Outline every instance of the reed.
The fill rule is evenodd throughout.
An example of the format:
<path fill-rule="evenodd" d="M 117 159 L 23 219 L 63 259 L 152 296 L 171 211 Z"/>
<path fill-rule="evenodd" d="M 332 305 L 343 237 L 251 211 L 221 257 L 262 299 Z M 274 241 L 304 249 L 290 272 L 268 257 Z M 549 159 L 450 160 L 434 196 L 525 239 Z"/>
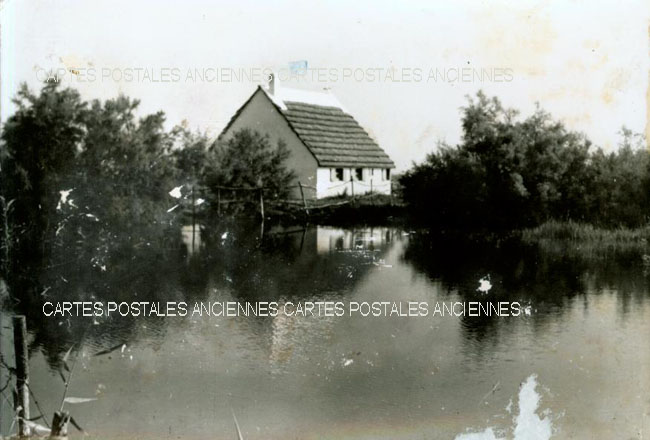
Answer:
<path fill-rule="evenodd" d="M 583 257 L 592 257 L 598 259 L 605 257 L 625 255 L 635 255 L 642 258 L 644 265 L 650 265 L 650 225 L 637 228 L 618 227 L 612 228 L 603 228 L 588 224 L 569 221 L 562 222 L 553 220 L 544 223 L 536 227 L 520 231 L 521 240 L 525 243 L 536 245 L 543 249 L 567 256 L 576 255 Z"/>
<path fill-rule="evenodd" d="M 572 221 L 561 221 L 551 220 L 533 228 L 522 230 L 522 238 L 526 241 L 536 241 L 542 239 L 569 241 L 594 242 L 628 244 L 632 243 L 637 244 L 645 244 L 650 238 L 650 225 L 637 228 L 618 227 L 612 228 L 601 228 L 590 224 L 580 223 Z"/>

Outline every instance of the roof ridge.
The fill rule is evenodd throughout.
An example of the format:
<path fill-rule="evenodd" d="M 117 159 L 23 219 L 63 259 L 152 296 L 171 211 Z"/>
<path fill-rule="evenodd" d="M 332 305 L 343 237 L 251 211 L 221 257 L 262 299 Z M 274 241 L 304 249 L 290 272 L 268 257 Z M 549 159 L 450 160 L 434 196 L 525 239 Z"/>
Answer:
<path fill-rule="evenodd" d="M 394 168 L 395 164 L 388 155 L 349 112 L 330 93 L 314 92 L 304 92 L 327 96 L 331 99 L 317 103 L 300 101 L 282 100 L 282 94 L 287 99 L 292 92 L 288 94 L 283 92 L 290 89 L 282 88 L 279 97 L 271 94 L 259 85 L 256 90 L 236 112 L 218 137 L 223 135 L 255 95 L 260 91 L 268 98 L 270 103 L 278 112 L 293 132 L 312 155 L 320 167 L 355 167 Z M 323 103 L 337 103 L 338 105 L 323 105 Z"/>

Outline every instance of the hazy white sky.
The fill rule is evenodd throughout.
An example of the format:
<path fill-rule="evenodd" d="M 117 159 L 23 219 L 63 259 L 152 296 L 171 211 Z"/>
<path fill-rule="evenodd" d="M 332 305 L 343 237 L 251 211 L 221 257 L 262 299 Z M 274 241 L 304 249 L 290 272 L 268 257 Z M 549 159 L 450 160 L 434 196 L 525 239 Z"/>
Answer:
<path fill-rule="evenodd" d="M 288 81 L 289 86 L 318 90 L 328 87 L 393 158 L 401 171 L 436 147 L 437 139 L 455 143 L 460 137 L 459 108 L 465 104 L 465 96 L 481 89 L 529 115 L 536 101 L 571 128 L 584 132 L 597 144 L 609 149 L 616 145 L 622 124 L 639 132 L 645 132 L 649 70 L 649 9 L 646 1 L 393 1 L 267 2 L 247 0 L 229 3 L 221 1 L 82 1 L 6 0 L 2 1 L 1 105 L 3 120 L 12 112 L 10 98 L 23 80 L 36 89 L 49 70 L 75 68 L 80 75 L 66 74 L 61 81 L 79 89 L 85 98 L 109 98 L 121 93 L 140 99 L 142 113 L 164 110 L 171 126 L 186 119 L 190 127 L 208 130 L 215 136 L 262 79 L 262 68 L 286 72 L 290 61 L 306 60 L 310 70 L 306 78 Z M 245 72 L 255 77 L 252 81 L 216 76 L 230 71 Z M 463 79 L 461 68 L 477 69 L 493 79 L 473 77 L 470 70 Z M 383 69 L 370 78 L 369 69 Z M 196 72 L 205 72 L 206 78 L 196 79 Z M 130 68 L 133 79 L 125 78 Z M 391 68 L 392 79 L 385 76 Z"/>

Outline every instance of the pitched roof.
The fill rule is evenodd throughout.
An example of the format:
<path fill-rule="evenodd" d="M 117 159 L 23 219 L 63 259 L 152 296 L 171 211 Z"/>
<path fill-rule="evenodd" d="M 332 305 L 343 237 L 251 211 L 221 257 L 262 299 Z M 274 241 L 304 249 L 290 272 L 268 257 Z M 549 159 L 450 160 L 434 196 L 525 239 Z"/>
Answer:
<path fill-rule="evenodd" d="M 321 167 L 356 167 L 395 168 L 394 162 L 390 158 L 357 122 L 331 94 L 282 88 L 272 95 L 260 87 L 257 91 L 262 90 L 283 116 L 291 128 L 314 156 Z M 225 132 L 245 105 L 233 117 L 224 131 Z"/>
<path fill-rule="evenodd" d="M 352 116 L 339 107 L 317 105 L 308 103 L 291 101 L 284 101 L 286 108 L 282 112 L 298 136 L 314 155 L 320 166 L 335 167 L 394 167 L 394 163 L 390 158 L 367 133 Z"/>

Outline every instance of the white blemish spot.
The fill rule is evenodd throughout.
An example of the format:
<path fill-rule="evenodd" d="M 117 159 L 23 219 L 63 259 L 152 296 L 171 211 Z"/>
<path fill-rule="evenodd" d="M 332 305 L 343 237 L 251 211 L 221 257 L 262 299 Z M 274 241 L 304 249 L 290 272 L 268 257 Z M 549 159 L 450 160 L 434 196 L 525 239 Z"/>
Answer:
<path fill-rule="evenodd" d="M 485 277 L 484 277 L 479 280 L 479 286 L 476 290 L 480 292 L 483 294 L 487 294 L 492 288 L 493 287 L 490 281 L 489 275 Z"/>
<path fill-rule="evenodd" d="M 519 393 L 519 414 L 515 420 L 514 439 L 521 440 L 533 438 L 535 439 L 546 440 L 550 439 L 552 432 L 552 427 L 551 420 L 546 416 L 542 419 L 536 414 L 540 401 L 540 396 L 536 391 L 537 382 L 536 375 L 531 375 L 522 386 Z"/>
<path fill-rule="evenodd" d="M 170 196 L 177 199 L 181 198 L 182 194 L 181 195 L 181 190 L 183 186 L 184 185 L 180 185 L 180 186 L 173 188 L 169 193 Z"/>
<path fill-rule="evenodd" d="M 525 382 L 521 385 L 518 397 L 519 413 L 514 420 L 513 440 L 527 440 L 531 439 L 540 440 L 550 440 L 552 433 L 552 425 L 548 410 L 543 413 L 544 418 L 540 418 L 537 413 L 541 399 L 540 394 L 536 392 L 537 382 L 537 377 L 533 374 L 527 378 Z M 505 437 L 497 437 L 493 429 L 490 427 L 480 432 L 458 434 L 454 440 L 505 440 Z M 507 413 L 511 411 L 512 403 L 511 399 L 506 409 Z"/>
<path fill-rule="evenodd" d="M 74 204 L 72 199 L 68 199 L 70 194 L 73 190 L 74 189 L 71 189 L 67 190 L 63 190 L 59 191 L 60 195 L 60 199 L 58 203 L 56 208 L 57 210 L 61 210 L 63 206 L 64 205 L 68 205 L 73 207 L 77 207 Z"/>
<path fill-rule="evenodd" d="M 492 428 L 487 428 L 485 431 L 476 433 L 469 433 L 457 435 L 454 440 L 503 440 L 496 436 Z"/>

